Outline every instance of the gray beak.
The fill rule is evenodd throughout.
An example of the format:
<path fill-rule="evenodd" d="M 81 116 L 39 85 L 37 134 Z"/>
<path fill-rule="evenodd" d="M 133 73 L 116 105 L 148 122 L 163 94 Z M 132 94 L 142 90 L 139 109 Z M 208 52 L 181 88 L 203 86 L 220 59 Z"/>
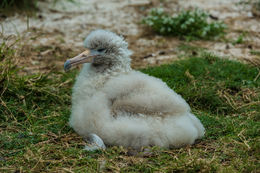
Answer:
<path fill-rule="evenodd" d="M 84 63 L 88 63 L 92 62 L 93 58 L 97 55 L 92 55 L 90 50 L 88 48 L 87 50 L 72 58 L 67 60 L 64 64 L 64 69 L 66 73 L 69 69 L 70 70 L 71 67 Z"/>

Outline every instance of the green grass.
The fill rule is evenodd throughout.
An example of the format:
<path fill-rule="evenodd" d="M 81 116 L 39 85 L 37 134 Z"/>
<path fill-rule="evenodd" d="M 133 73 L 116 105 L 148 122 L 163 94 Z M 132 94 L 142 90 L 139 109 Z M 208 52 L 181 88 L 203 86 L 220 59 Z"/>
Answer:
<path fill-rule="evenodd" d="M 208 23 L 208 14 L 202 11 L 197 9 L 193 11 L 183 11 L 175 17 L 173 17 L 160 8 L 155 8 L 150 10 L 149 14 L 143 19 L 143 23 L 147 25 L 153 29 L 156 32 L 162 35 L 167 35 L 174 36 L 183 37 L 189 40 L 192 39 L 203 39 L 207 40 L 212 39 L 223 36 L 225 34 L 224 30 L 226 29 L 226 25 L 221 22 L 214 22 Z"/>
<path fill-rule="evenodd" d="M 22 10 L 20 9 L 27 10 L 33 10 L 31 9 L 35 10 L 37 5 L 37 2 L 40 0 L 0 0 L 0 11 L 13 11 L 14 7 L 16 9 Z"/>
<path fill-rule="evenodd" d="M 209 111 L 212 113 L 216 113 L 226 115 L 244 111 L 248 108 L 244 104 L 255 101 L 254 99 L 245 100 L 245 95 L 249 94 L 249 90 L 253 92 L 259 92 L 259 79 L 256 78 L 259 72 L 257 68 L 249 67 L 247 65 L 237 62 L 220 59 L 217 57 L 208 53 L 203 53 L 201 58 L 194 57 L 189 59 L 189 60 L 177 62 L 171 65 L 165 65 L 158 67 L 143 70 L 144 72 L 162 79 L 172 88 L 179 93 L 195 108 L 202 110 Z M 250 105 L 250 110 L 260 111 L 260 107 L 256 105 Z M 256 101 L 260 98 L 256 97 Z"/>
<path fill-rule="evenodd" d="M 0 152 L 0 172 L 120 172 L 229 172 L 256 172 L 260 169 L 259 160 L 259 139 L 260 86 L 259 71 L 258 67 L 240 63 L 235 61 L 220 59 L 208 53 L 200 54 L 200 57 L 191 56 L 183 60 L 177 61 L 172 64 L 140 70 L 146 73 L 160 78 L 185 98 L 192 107 L 192 111 L 200 118 L 206 129 L 206 134 L 204 138 L 193 145 L 178 149 L 167 149 L 155 147 L 151 148 L 149 152 L 141 152 L 133 156 L 128 149 L 120 147 L 111 147 L 105 151 L 91 152 L 83 151 L 84 142 L 67 124 L 70 112 L 71 87 L 78 72 L 74 70 L 69 73 L 58 72 L 54 71 L 47 74 L 39 74 L 28 76 L 18 75 L 19 67 L 15 62 L 13 49 L 2 43 L 0 50 Z"/>
<path fill-rule="evenodd" d="M 252 55 L 256 55 L 260 57 L 260 51 L 255 50 L 251 50 L 250 52 Z"/>
<path fill-rule="evenodd" d="M 236 40 L 232 41 L 232 43 L 233 45 L 240 44 L 244 43 L 244 38 L 246 34 L 245 33 L 241 33 L 243 34 L 240 34 Z"/>

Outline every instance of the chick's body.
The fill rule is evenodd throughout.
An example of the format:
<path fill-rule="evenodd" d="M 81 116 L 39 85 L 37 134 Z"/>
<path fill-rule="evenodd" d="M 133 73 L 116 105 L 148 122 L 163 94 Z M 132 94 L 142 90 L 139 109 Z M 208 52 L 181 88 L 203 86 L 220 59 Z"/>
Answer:
<path fill-rule="evenodd" d="M 194 143 L 195 139 L 203 137 L 204 129 L 201 123 L 194 115 L 190 113 L 190 109 L 187 103 L 183 100 L 181 96 L 177 94 L 159 79 L 135 71 L 131 71 L 121 74 L 107 75 L 91 74 L 87 75 L 86 71 L 92 67 L 85 65 L 82 72 L 83 74 L 79 76 L 73 90 L 73 104 L 70 124 L 76 132 L 85 137 L 89 134 L 95 133 L 102 138 L 105 144 L 112 145 L 120 145 L 128 147 L 139 148 L 143 146 L 150 146 L 155 145 L 165 147 L 178 147 L 186 144 L 190 144 Z"/>
<path fill-rule="evenodd" d="M 110 65 L 104 67 L 98 68 L 92 64 L 84 64 L 83 68 L 77 79 L 73 89 L 72 104 L 72 111 L 70 119 L 70 124 L 77 133 L 84 137 L 88 137 L 89 134 L 96 134 L 108 145 L 118 145 L 128 147 L 139 148 L 145 146 L 178 147 L 189 144 L 193 144 L 196 139 L 203 137 L 204 133 L 204 128 L 200 121 L 190 111 L 190 107 L 183 98 L 172 90 L 161 80 L 131 69 L 130 67 L 129 52 L 125 54 L 120 52 L 114 55 L 121 63 Z M 93 35 L 89 38 L 95 38 Z"/>

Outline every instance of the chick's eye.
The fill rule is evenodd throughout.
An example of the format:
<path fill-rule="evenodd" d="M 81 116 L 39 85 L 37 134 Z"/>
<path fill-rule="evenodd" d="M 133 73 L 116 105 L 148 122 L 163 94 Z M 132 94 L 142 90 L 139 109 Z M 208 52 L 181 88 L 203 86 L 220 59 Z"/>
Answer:
<path fill-rule="evenodd" d="M 103 48 L 101 48 L 96 50 L 99 52 L 102 52 L 106 49 Z"/>

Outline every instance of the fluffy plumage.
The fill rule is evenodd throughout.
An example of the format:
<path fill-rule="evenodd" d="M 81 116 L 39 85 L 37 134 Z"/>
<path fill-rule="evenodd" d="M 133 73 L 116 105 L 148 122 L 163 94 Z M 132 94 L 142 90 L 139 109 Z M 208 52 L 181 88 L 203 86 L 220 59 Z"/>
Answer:
<path fill-rule="evenodd" d="M 127 147 L 139 148 L 145 146 L 178 147 L 189 144 L 193 144 L 196 139 L 203 137 L 204 133 L 204 128 L 200 121 L 190 112 L 190 108 L 183 98 L 172 90 L 161 80 L 131 69 L 130 64 L 130 58 L 131 52 L 127 49 L 128 44 L 123 38 L 111 32 L 102 30 L 98 30 L 92 32 L 84 42 L 86 48 L 93 50 L 99 50 L 104 52 L 95 58 L 92 63 L 84 64 L 73 88 L 72 103 L 72 111 L 70 119 L 70 125 L 78 134 L 86 138 L 91 134 L 96 134 L 108 145 L 119 145 Z"/>

